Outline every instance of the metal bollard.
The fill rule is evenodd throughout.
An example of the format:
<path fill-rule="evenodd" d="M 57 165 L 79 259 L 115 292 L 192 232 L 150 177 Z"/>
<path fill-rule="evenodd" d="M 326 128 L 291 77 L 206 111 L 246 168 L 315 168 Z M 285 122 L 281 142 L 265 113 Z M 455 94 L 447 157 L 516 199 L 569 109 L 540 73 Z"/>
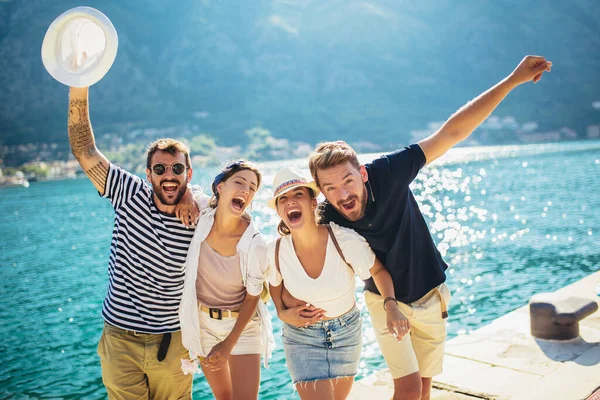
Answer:
<path fill-rule="evenodd" d="M 551 293 L 542 293 L 533 296 L 529 302 L 531 326 L 531 333 L 535 338 L 554 340 L 567 340 L 579 337 L 579 321 L 592 314 L 598 309 L 598 305 L 595 301 L 583 298 L 573 297 L 564 297 Z"/>

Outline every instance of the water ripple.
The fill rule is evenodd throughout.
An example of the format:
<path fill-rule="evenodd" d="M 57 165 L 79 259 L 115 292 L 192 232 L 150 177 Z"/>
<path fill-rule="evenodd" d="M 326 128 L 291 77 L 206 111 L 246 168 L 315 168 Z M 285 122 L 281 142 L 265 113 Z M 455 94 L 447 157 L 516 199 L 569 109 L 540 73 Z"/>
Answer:
<path fill-rule="evenodd" d="M 450 336 L 465 334 L 522 305 L 535 293 L 554 290 L 600 269 L 600 213 L 600 196 L 591 190 L 600 186 L 600 144 L 552 145 L 473 149 L 459 149 L 435 165 L 424 168 L 412 185 L 414 192 L 441 252 L 449 265 L 448 283 L 453 293 L 448 327 Z M 96 349 L 102 328 L 101 305 L 106 290 L 108 253 L 113 216 L 109 202 L 98 197 L 87 180 L 35 183 L 28 188 L 1 189 L 0 208 L 7 211 L 0 215 L 0 266 L 3 272 L 0 288 L 2 298 L 0 334 L 0 398 L 75 398 L 96 399 L 105 398 Z M 293 398 L 293 392 L 281 344 L 281 323 L 273 317 L 277 347 L 270 369 L 262 370 L 261 399 Z M 384 366 L 363 299 L 359 293 L 358 304 L 364 318 L 364 345 L 358 379 Z M 257 195 L 253 211 L 260 229 L 271 238 L 275 236 L 276 214 L 263 204 L 270 195 L 269 184 L 280 163 L 263 163 L 266 186 Z M 212 395 L 204 377 L 198 376 L 194 383 L 194 399 L 211 399 Z M 215 170 L 199 171 L 195 175 L 196 181 L 208 187 Z M 305 159 L 288 162 L 306 170 Z M 360 156 L 367 162 L 373 156 Z"/>

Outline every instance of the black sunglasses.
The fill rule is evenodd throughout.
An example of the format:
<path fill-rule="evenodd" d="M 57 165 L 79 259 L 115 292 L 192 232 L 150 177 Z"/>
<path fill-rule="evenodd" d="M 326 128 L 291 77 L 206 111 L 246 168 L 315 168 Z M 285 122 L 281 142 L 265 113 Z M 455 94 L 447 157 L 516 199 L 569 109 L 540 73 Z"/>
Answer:
<path fill-rule="evenodd" d="M 166 172 L 168 168 L 171 168 L 172 172 L 176 175 L 180 175 L 184 173 L 186 169 L 185 165 L 181 163 L 176 163 L 170 166 L 160 163 L 154 164 L 151 168 L 154 174 L 159 176 L 162 175 Z"/>

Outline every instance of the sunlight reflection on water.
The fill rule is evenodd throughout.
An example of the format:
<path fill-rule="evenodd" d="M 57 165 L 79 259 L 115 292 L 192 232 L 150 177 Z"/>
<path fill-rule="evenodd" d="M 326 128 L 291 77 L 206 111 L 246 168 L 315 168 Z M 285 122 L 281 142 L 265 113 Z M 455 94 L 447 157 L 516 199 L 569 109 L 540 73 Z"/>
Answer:
<path fill-rule="evenodd" d="M 465 334 L 522 305 L 536 292 L 554 290 L 600 269 L 599 241 L 600 215 L 596 211 L 600 205 L 600 142 L 586 142 L 581 144 L 465 149 L 458 149 L 439 162 L 422 170 L 412 187 L 440 251 L 448 264 L 448 284 L 453 292 L 448 329 L 451 336 Z M 0 189 L 1 225 L 0 266 L 3 270 L 2 291 L 0 359 L 0 399 L 16 395 L 33 397 L 104 398 L 96 347 L 102 327 L 100 312 L 107 281 L 107 264 L 113 214 L 107 201 L 98 197 L 88 180 L 34 183 L 28 188 Z M 275 316 L 274 321 L 278 346 L 270 368 L 262 371 L 261 399 L 293 398 L 280 340 L 280 324 Z M 363 296 L 359 294 L 356 299 L 364 317 L 364 348 L 358 378 L 384 366 L 370 323 Z M 268 185 L 257 193 L 252 212 L 261 231 L 274 238 L 278 216 L 264 204 L 271 194 Z M 276 170 L 284 164 L 306 167 L 306 160 L 261 164 L 266 184 L 270 183 Z M 204 377 L 196 377 L 193 398 L 211 399 Z M 208 188 L 216 170 L 197 170 L 194 181 Z M 374 155 L 361 155 L 362 161 L 370 161 Z"/>

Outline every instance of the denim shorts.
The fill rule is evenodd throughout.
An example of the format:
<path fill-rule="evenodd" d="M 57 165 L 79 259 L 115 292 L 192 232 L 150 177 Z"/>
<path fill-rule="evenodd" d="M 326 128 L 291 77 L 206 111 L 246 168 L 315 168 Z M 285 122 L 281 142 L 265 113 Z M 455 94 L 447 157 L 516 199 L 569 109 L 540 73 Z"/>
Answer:
<path fill-rule="evenodd" d="M 362 348 L 362 318 L 356 306 L 338 318 L 319 322 L 307 327 L 297 327 L 284 323 L 282 331 L 282 338 L 287 365 L 294 383 L 346 377 L 351 377 L 356 375 Z"/>

